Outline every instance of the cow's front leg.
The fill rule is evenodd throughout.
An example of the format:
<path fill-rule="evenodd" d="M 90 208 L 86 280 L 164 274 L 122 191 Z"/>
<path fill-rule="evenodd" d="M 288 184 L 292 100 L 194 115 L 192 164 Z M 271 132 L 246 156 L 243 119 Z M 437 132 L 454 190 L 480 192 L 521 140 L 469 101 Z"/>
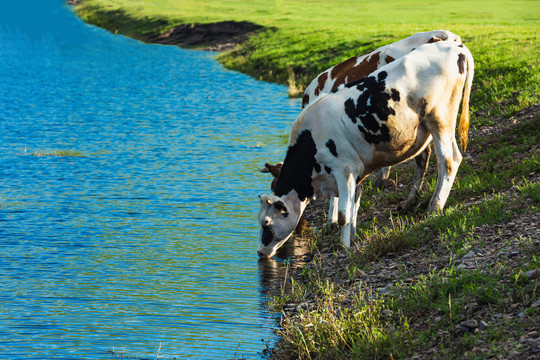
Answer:
<path fill-rule="evenodd" d="M 338 185 L 339 196 L 338 213 L 338 224 L 341 228 L 341 242 L 344 247 L 350 247 L 352 217 L 355 212 L 356 187 L 356 183 L 354 175 L 350 173 L 345 173 L 341 179 L 336 178 Z"/>
<path fill-rule="evenodd" d="M 339 198 L 337 197 L 331 197 L 330 200 L 329 204 L 328 221 L 329 224 L 337 224 L 338 222 L 338 208 Z"/>

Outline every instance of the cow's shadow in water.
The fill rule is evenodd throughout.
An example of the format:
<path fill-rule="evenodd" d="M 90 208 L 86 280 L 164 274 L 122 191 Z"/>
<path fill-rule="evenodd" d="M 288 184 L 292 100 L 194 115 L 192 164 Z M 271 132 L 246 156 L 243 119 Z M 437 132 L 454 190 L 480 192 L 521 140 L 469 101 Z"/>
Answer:
<path fill-rule="evenodd" d="M 268 304 L 268 300 L 280 295 L 289 293 L 291 289 L 291 268 L 297 268 L 305 265 L 309 256 L 309 250 L 300 237 L 293 237 L 286 242 L 282 247 L 278 249 L 276 254 L 273 258 L 267 259 L 258 259 L 259 270 L 260 290 L 263 298 L 262 305 L 267 308 Z"/>

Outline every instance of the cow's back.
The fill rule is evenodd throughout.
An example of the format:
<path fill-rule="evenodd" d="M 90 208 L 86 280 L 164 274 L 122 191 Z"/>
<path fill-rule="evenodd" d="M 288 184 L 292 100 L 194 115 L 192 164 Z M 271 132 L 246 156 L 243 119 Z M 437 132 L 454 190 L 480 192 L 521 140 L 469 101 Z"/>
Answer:
<path fill-rule="evenodd" d="M 318 149 L 328 152 L 326 144 L 329 140 L 336 144 L 338 154 L 341 147 L 349 159 L 356 158 L 370 171 L 375 169 L 404 161 L 418 154 L 427 144 L 431 137 L 425 122 L 435 111 L 451 111 L 453 118 L 449 126 L 454 126 L 465 77 L 464 65 L 460 54 L 469 52 L 466 48 L 460 48 L 454 44 L 439 42 L 421 46 L 409 54 L 373 72 L 370 76 L 348 84 L 334 93 L 323 97 L 306 108 L 293 126 L 293 132 L 297 134 L 308 128 L 312 133 Z M 324 156 L 332 161 L 331 156 Z"/>
<path fill-rule="evenodd" d="M 338 87 L 358 80 L 367 76 L 378 69 L 407 54 L 415 48 L 427 43 L 442 41 L 446 41 L 454 43 L 461 43 L 460 37 L 446 30 L 435 30 L 427 32 L 422 32 L 415 34 L 391 44 L 383 46 L 367 54 L 353 57 L 341 63 L 334 66 L 318 75 L 308 86 L 305 91 L 302 101 L 302 108 L 314 102 L 323 94 L 332 92 L 338 89 Z"/>

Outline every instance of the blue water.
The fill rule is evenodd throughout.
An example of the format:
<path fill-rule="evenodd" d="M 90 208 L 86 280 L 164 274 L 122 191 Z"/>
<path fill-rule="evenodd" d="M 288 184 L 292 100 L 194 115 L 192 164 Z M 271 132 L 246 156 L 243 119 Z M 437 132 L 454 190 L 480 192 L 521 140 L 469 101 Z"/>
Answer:
<path fill-rule="evenodd" d="M 189 51 L 173 47 L 147 45 L 82 23 L 62 0 L 31 0 L 23 2 L 7 1 L 0 2 L 0 358 L 57 359 L 103 359 L 123 355 L 138 358 L 155 358 L 159 347 L 161 356 L 199 359 L 260 358 L 266 341 L 273 341 L 274 315 L 268 311 L 266 294 L 269 282 L 265 267 L 279 265 L 257 262 L 257 194 L 266 192 L 271 178 L 256 171 L 264 162 L 282 160 L 286 134 L 299 109 L 299 102 L 287 100 L 285 87 L 260 82 L 223 68 L 214 58 L 216 53 Z"/>

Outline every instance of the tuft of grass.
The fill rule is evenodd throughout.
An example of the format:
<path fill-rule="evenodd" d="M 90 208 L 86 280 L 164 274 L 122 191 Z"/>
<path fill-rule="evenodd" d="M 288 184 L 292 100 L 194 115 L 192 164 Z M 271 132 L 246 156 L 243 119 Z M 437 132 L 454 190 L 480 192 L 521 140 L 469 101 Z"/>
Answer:
<path fill-rule="evenodd" d="M 398 315 L 399 331 L 395 326 L 396 319 L 390 319 L 388 305 L 383 301 L 373 298 L 373 294 L 366 294 L 361 288 L 353 289 L 356 293 L 352 304 L 344 308 L 339 295 L 331 282 L 327 281 L 316 289 L 323 295 L 319 299 L 315 310 L 309 311 L 302 311 L 299 315 L 299 319 L 285 318 L 285 322 L 277 333 L 285 340 L 286 348 L 280 348 L 279 351 L 287 351 L 295 354 L 298 359 L 328 359 L 359 358 L 358 354 L 370 359 L 395 357 L 399 358 L 407 352 L 405 342 L 409 337 L 408 325 L 406 320 Z"/>
<path fill-rule="evenodd" d="M 288 93 L 289 97 L 297 97 L 302 95 L 304 91 L 302 85 L 297 85 L 294 72 L 293 73 L 292 68 L 289 72 L 288 85 Z"/>

